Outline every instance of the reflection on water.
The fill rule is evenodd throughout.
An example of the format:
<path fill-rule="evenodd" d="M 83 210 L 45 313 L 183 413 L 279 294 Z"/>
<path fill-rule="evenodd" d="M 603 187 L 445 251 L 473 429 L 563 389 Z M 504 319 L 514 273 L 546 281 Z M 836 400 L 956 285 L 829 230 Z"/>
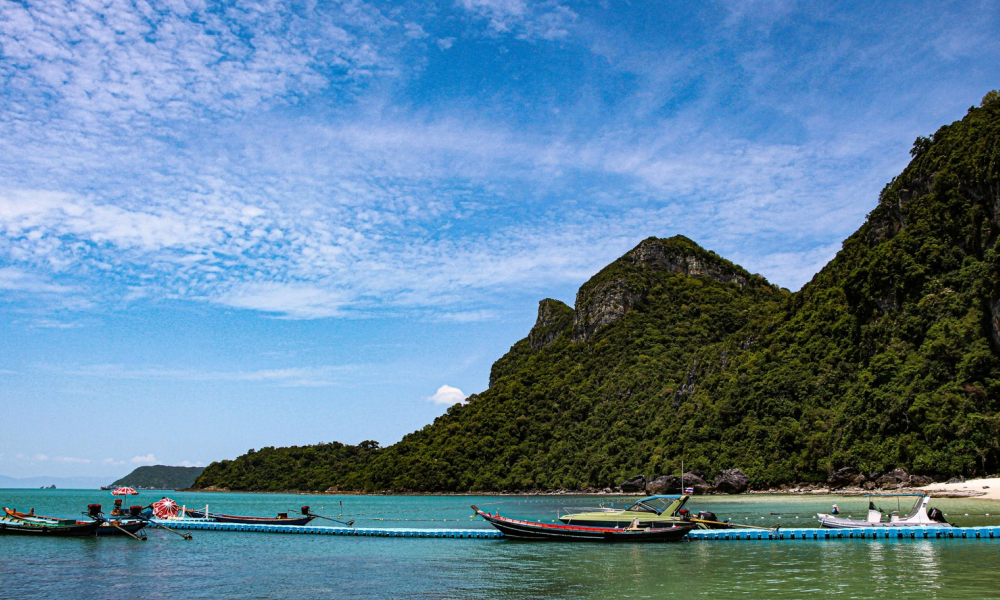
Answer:
<path fill-rule="evenodd" d="M 520 542 L 509 540 L 451 540 L 360 538 L 197 532 L 189 543 L 165 532 L 153 531 L 145 544 L 124 539 L 42 540 L 0 537 L 0 598 L 337 598 L 578 599 L 771 598 L 996 598 L 995 566 L 1000 563 L 1000 540 L 861 540 L 753 542 L 702 542 L 650 545 L 618 545 Z M 270 514 L 303 504 L 339 506 L 339 500 L 367 526 L 486 526 L 468 518 L 471 502 L 510 514 L 552 519 L 560 505 L 593 505 L 593 498 L 317 497 L 236 494 L 176 495 L 191 505 L 207 502 L 231 513 Z M 828 508 L 830 498 L 757 497 L 696 499 L 698 504 L 725 516 L 738 515 L 754 521 L 806 515 Z M 0 490 L 0 505 L 33 506 L 43 513 L 70 515 L 103 496 L 98 492 Z M 964 512 L 992 512 L 962 500 Z M 380 518 L 410 519 L 406 521 L 375 521 Z"/>

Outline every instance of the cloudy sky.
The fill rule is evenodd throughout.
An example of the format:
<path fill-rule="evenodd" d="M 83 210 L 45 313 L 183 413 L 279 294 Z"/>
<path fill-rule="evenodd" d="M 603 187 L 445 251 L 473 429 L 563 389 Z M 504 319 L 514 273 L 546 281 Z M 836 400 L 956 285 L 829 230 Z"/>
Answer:
<path fill-rule="evenodd" d="M 373 439 L 387 444 L 433 420 L 450 404 L 485 388 L 490 364 L 531 327 L 539 298 L 554 297 L 571 303 L 580 283 L 646 237 L 682 234 L 793 291 L 809 280 L 874 207 L 879 189 L 905 166 L 913 139 L 959 118 L 1000 82 L 1000 6 L 995 2 L 808 3 L 791 1 L 661 2 L 465 0 L 216 3 L 193 0 L 0 0 L 0 406 L 26 419 L 0 419 L 0 475 L 118 475 L 139 464 L 202 464 L 264 446 Z"/>

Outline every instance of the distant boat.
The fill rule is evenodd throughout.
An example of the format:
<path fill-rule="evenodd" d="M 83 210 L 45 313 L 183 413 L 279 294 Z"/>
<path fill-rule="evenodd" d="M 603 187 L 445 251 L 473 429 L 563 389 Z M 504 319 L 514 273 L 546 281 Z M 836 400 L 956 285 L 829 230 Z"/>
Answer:
<path fill-rule="evenodd" d="M 521 539 L 564 541 L 629 542 L 669 542 L 681 540 L 694 528 L 694 524 L 675 525 L 667 527 L 639 527 L 634 524 L 630 527 L 624 528 L 598 527 L 554 524 L 528 521 L 493 515 L 482 511 L 473 505 L 475 513 L 486 520 L 507 537 Z"/>
<path fill-rule="evenodd" d="M 665 527 L 690 523 L 700 528 L 728 528 L 730 524 L 721 522 L 713 512 L 701 511 L 696 518 L 683 508 L 689 499 L 689 495 L 653 495 L 636 501 L 625 508 L 604 507 L 580 509 L 564 509 L 565 512 L 558 517 L 563 523 L 588 526 L 617 527 L 626 526 L 637 520 L 640 527 Z"/>
<path fill-rule="evenodd" d="M 871 494 L 863 496 L 870 499 L 867 517 L 865 520 L 839 517 L 834 515 L 819 513 L 817 517 L 821 526 L 831 528 L 869 528 L 874 527 L 885 528 L 926 527 L 954 527 L 946 521 L 942 512 L 936 508 L 928 509 L 928 505 L 931 499 L 929 495 L 922 493 L 911 493 L 909 494 Z M 899 509 L 888 513 L 875 504 L 877 498 L 896 498 L 898 503 L 900 498 L 910 497 L 917 499 L 911 510 L 904 515 L 900 515 Z"/>
<path fill-rule="evenodd" d="M 207 519 L 217 522 L 230 523 L 257 524 L 303 526 L 307 524 L 315 517 L 312 515 L 306 515 L 301 517 L 289 518 L 287 513 L 280 513 L 275 517 L 264 517 L 232 515 L 220 513 L 212 513 L 205 510 L 198 510 L 181 508 L 182 518 Z"/>
<path fill-rule="evenodd" d="M 0 519 L 0 535 L 29 535 L 43 537 L 77 537 L 94 536 L 101 525 L 102 520 L 88 521 L 78 521 L 74 519 L 59 519 L 54 522 L 29 521 L 13 517 L 10 513 L 15 512 L 8 508 L 4 507 L 4 514 Z"/>

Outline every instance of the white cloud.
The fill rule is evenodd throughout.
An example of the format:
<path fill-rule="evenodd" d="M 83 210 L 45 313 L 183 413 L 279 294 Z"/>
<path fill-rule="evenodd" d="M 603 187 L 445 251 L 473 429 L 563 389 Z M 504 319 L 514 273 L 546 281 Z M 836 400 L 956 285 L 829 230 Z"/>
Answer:
<path fill-rule="evenodd" d="M 185 460 L 180 463 L 180 466 L 189 467 L 201 467 L 205 464 L 201 461 L 193 461 L 195 462 Z"/>
<path fill-rule="evenodd" d="M 126 461 L 119 460 L 112 458 L 106 458 L 101 461 L 102 464 L 107 465 L 117 466 L 124 465 Z"/>
<path fill-rule="evenodd" d="M 435 394 L 426 398 L 426 400 L 439 404 L 448 405 L 452 405 L 458 403 L 463 403 L 468 396 L 458 388 L 446 385 L 441 385 Z"/>
<path fill-rule="evenodd" d="M 152 453 L 145 455 L 135 456 L 129 461 L 134 464 L 146 465 L 150 465 L 157 464 L 158 461 Z"/>

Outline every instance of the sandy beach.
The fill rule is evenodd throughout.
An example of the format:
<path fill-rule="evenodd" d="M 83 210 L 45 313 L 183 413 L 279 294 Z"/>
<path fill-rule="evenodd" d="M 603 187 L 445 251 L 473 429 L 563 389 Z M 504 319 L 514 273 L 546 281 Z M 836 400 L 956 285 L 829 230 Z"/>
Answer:
<path fill-rule="evenodd" d="M 1000 478 L 971 479 L 963 483 L 935 483 L 918 489 L 926 491 L 932 495 L 941 495 L 942 493 L 955 494 L 960 494 L 982 499 L 996 500 L 1000 501 Z"/>

